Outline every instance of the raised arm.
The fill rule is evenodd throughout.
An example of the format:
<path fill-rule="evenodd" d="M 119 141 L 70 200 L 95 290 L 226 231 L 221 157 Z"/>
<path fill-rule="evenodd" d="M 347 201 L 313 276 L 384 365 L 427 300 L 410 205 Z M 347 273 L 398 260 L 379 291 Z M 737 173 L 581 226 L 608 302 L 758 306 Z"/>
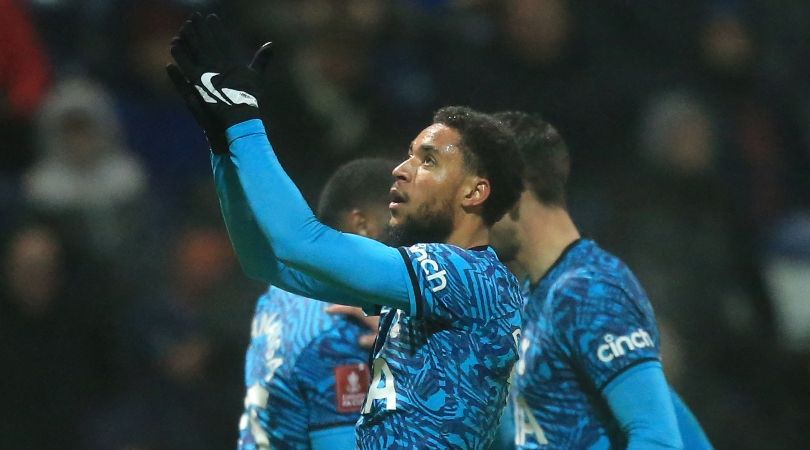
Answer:
<path fill-rule="evenodd" d="M 236 172 L 228 156 L 212 153 L 211 162 L 214 179 L 221 210 L 228 234 L 237 257 L 246 275 L 257 280 L 274 283 L 282 266 L 273 253 L 272 249 L 258 227 L 241 190 Z"/>
<path fill-rule="evenodd" d="M 212 153 L 211 158 L 212 169 L 221 209 L 229 236 L 243 270 L 249 277 L 272 284 L 289 292 L 334 303 L 358 306 L 370 306 L 369 302 L 354 293 L 320 281 L 288 266 L 279 260 L 259 227 L 247 203 L 234 166 L 227 155 Z"/>
<path fill-rule="evenodd" d="M 351 292 L 366 300 L 366 304 L 386 305 L 408 311 L 414 296 L 406 265 L 399 251 L 369 238 L 343 233 L 328 227 L 318 221 L 296 187 L 281 167 L 269 142 L 261 121 L 250 120 L 228 128 L 227 135 L 233 163 L 248 204 L 258 227 L 278 259 L 289 266 L 337 288 Z"/>
<path fill-rule="evenodd" d="M 340 233 L 318 222 L 295 186 L 280 166 L 259 118 L 258 101 L 263 89 L 259 74 L 253 67 L 242 65 L 217 16 L 195 14 L 181 28 L 179 36 L 172 40 L 171 53 L 177 65 L 168 67 L 169 75 L 197 120 L 209 134 L 213 151 L 224 151 L 216 143 L 227 142 L 236 171 L 249 206 L 261 232 L 277 257 L 287 265 L 364 300 L 363 305 L 386 305 L 407 311 L 416 310 L 410 304 L 415 301 L 414 290 L 405 260 L 397 250 L 370 239 Z M 251 253 L 245 260 L 252 262 L 257 258 Z M 270 47 L 265 44 L 257 55 Z"/>

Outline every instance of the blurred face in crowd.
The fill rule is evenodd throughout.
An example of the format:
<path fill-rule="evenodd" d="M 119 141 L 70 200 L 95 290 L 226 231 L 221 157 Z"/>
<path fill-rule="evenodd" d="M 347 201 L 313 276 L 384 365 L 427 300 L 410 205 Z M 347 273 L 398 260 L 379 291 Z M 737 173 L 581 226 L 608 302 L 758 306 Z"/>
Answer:
<path fill-rule="evenodd" d="M 60 125 L 60 136 L 67 162 L 76 166 L 84 166 L 91 165 L 98 157 L 104 153 L 104 140 L 92 119 L 84 114 L 77 112 L 66 114 Z"/>
<path fill-rule="evenodd" d="M 391 201 L 389 208 L 391 213 L 390 224 L 396 245 L 408 245 L 419 242 L 444 242 L 453 231 L 455 213 L 461 209 L 465 194 L 465 190 L 474 177 L 466 169 L 463 152 L 460 142 L 461 137 L 458 131 L 443 124 L 434 124 L 421 132 L 411 144 L 409 151 L 408 158 L 393 170 L 395 181 L 391 191 Z"/>
<path fill-rule="evenodd" d="M 642 150 L 649 163 L 668 174 L 683 177 L 698 177 L 710 174 L 714 166 L 718 143 L 717 124 L 710 111 L 696 98 L 678 93 L 672 93 L 659 100 L 646 116 L 647 123 L 643 130 L 642 137 L 643 141 Z"/>
<path fill-rule="evenodd" d="M 713 164 L 714 146 L 714 137 L 709 117 L 697 113 L 685 118 L 673 128 L 668 140 L 669 150 L 667 161 L 678 173 L 690 175 L 701 175 L 707 173 Z"/>
<path fill-rule="evenodd" d="M 49 230 L 45 228 L 29 228 L 19 232 L 12 238 L 6 254 L 5 263 L 7 282 L 12 299 L 24 313 L 35 316 L 45 313 L 50 309 L 63 281 L 62 246 L 56 236 Z"/>
<path fill-rule="evenodd" d="M 745 71 L 752 66 L 755 55 L 755 44 L 749 31 L 739 18 L 732 16 L 719 16 L 707 23 L 702 31 L 701 38 L 701 48 L 705 61 L 714 69 L 731 74 Z"/>
<path fill-rule="evenodd" d="M 528 61 L 537 62 L 547 62 L 555 60 L 562 53 L 569 38 L 571 27 L 569 13 L 564 0 L 509 0 L 503 3 L 504 11 L 504 31 L 511 46 L 517 54 Z"/>
<path fill-rule="evenodd" d="M 191 228 L 183 232 L 177 240 L 174 256 L 174 278 L 175 284 L 181 291 L 187 295 L 179 297 L 178 301 L 194 302 L 201 300 L 204 294 L 212 289 L 224 280 L 230 272 L 234 263 L 234 258 L 227 237 L 218 230 L 202 228 Z"/>

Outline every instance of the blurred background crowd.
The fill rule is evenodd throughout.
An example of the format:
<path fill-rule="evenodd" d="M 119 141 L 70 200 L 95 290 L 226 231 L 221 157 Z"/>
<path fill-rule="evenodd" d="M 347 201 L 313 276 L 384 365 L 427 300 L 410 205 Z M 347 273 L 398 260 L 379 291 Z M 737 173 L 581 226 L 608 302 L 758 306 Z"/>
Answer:
<path fill-rule="evenodd" d="M 233 449 L 243 395 L 242 370 L 254 300 L 264 287 L 242 276 L 224 232 L 211 180 L 205 139 L 165 77 L 169 41 L 192 10 L 218 11 L 243 46 L 246 60 L 263 41 L 274 40 L 276 51 L 265 110 L 270 135 L 286 168 L 312 202 L 328 174 L 342 162 L 367 154 L 403 158 L 409 143 L 440 105 L 463 104 L 487 111 L 517 109 L 539 113 L 563 131 L 574 159 L 569 206 L 583 232 L 630 263 L 650 295 L 662 329 L 666 371 L 719 449 L 806 448 L 804 430 L 810 422 L 810 75 L 810 4 L 804 1 L 680 0 L 227 0 L 0 0 L 0 365 L 0 449 Z"/>

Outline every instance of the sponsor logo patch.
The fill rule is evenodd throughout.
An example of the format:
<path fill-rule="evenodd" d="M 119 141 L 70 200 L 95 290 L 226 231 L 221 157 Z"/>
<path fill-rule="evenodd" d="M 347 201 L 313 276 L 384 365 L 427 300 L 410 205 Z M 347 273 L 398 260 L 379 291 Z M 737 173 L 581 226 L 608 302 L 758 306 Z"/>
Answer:
<path fill-rule="evenodd" d="M 627 354 L 636 350 L 655 346 L 651 337 L 644 329 L 640 328 L 635 331 L 626 335 L 617 337 L 611 334 L 607 334 L 603 336 L 604 344 L 599 346 L 597 350 L 597 356 L 601 362 L 608 363 L 617 358 L 621 358 Z"/>

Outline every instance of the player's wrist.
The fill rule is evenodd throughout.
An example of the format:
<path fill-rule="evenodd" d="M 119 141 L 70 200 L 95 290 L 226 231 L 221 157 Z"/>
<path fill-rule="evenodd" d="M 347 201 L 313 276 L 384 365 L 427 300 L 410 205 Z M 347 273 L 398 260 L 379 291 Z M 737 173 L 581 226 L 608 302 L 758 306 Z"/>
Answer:
<path fill-rule="evenodd" d="M 229 145 L 238 139 L 253 135 L 259 134 L 266 135 L 266 132 L 262 121 L 258 117 L 253 117 L 234 124 L 227 127 L 225 131 L 226 139 Z"/>

